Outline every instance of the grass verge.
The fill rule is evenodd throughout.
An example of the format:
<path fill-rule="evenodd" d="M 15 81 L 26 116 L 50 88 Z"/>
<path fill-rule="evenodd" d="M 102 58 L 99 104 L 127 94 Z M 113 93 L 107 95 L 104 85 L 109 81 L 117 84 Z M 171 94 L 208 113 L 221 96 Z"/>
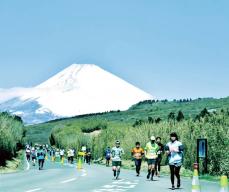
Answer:
<path fill-rule="evenodd" d="M 7 165 L 4 167 L 0 167 L 0 174 L 9 173 L 13 173 L 24 169 L 24 165 L 25 159 L 24 151 L 22 150 L 17 153 L 17 157 L 12 159 L 12 160 L 7 161 Z"/>

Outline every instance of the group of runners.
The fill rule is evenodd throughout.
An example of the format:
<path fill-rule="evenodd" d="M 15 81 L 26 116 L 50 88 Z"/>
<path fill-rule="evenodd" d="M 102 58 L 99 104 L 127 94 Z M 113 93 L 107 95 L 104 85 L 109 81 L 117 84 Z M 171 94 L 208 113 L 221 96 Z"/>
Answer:
<path fill-rule="evenodd" d="M 60 161 L 64 159 L 65 156 L 67 156 L 68 163 L 69 163 L 73 164 L 75 153 L 75 149 L 71 148 L 69 148 L 66 152 L 65 149 L 61 148 L 62 149 L 57 148 L 53 148 L 53 146 L 50 150 L 49 154 L 51 158 L 53 161 L 60 160 Z"/>
<path fill-rule="evenodd" d="M 131 150 L 131 154 L 135 163 L 136 169 L 136 176 L 139 176 L 141 168 L 143 158 L 145 158 L 147 162 L 148 166 L 148 172 L 146 178 L 154 181 L 154 175 L 159 177 L 160 175 L 162 157 L 165 153 L 170 169 L 170 175 L 172 187 L 173 191 L 175 188 L 175 176 L 177 179 L 177 188 L 180 188 L 181 184 L 180 174 L 180 170 L 182 165 L 184 148 L 182 143 L 178 139 L 178 135 L 174 132 L 170 134 L 170 140 L 165 146 L 161 142 L 161 138 L 159 137 L 151 136 L 149 141 L 144 148 L 142 148 L 140 142 L 136 142 L 136 146 Z M 115 141 L 115 146 L 111 150 L 109 146 L 105 151 L 106 166 L 109 166 L 110 159 L 112 162 L 112 167 L 114 178 L 118 179 L 120 174 L 120 170 L 122 163 L 122 155 L 124 154 L 124 150 L 121 148 L 121 144 L 119 140 Z"/>
<path fill-rule="evenodd" d="M 35 166 L 36 162 L 37 160 L 38 162 L 39 171 L 40 170 L 42 170 L 44 165 L 45 158 L 47 154 L 48 148 L 46 145 L 36 145 L 33 147 L 29 145 L 26 145 L 26 151 L 25 149 L 26 154 L 26 158 L 28 162 L 32 161 L 32 165 Z"/>
<path fill-rule="evenodd" d="M 182 165 L 184 148 L 182 143 L 178 139 L 178 135 L 174 132 L 170 134 L 170 140 L 165 146 L 161 142 L 161 138 L 159 137 L 151 136 L 149 141 L 143 149 L 139 141 L 135 143 L 135 147 L 131 150 L 131 154 L 135 163 L 136 171 L 136 176 L 140 176 L 141 167 L 143 159 L 147 160 L 148 168 L 148 172 L 146 178 L 153 181 L 154 179 L 154 175 L 160 177 L 161 163 L 163 155 L 166 155 L 170 169 L 172 189 L 175 190 L 175 176 L 177 179 L 177 188 L 180 188 L 181 184 L 180 174 L 180 170 Z M 48 148 L 48 145 L 36 145 L 33 147 L 27 145 L 25 151 L 28 162 L 32 160 L 32 164 L 35 166 L 36 161 L 38 160 L 39 170 L 43 169 L 45 158 L 48 154 L 54 159 L 58 158 L 62 160 L 66 154 L 67 155 L 69 163 L 73 164 L 74 157 L 76 154 L 76 150 L 71 148 L 66 151 L 63 149 Z M 112 161 L 112 168 L 114 179 L 118 179 L 119 177 L 122 164 L 122 156 L 124 155 L 124 151 L 119 140 L 117 140 L 113 148 L 108 147 L 105 151 L 106 166 L 110 166 L 110 161 Z M 84 162 L 90 164 L 91 160 L 91 150 L 85 146 L 83 146 L 80 153 L 84 154 L 82 157 Z"/>
<path fill-rule="evenodd" d="M 71 148 L 65 151 L 65 149 L 61 148 L 62 149 L 51 147 L 50 149 L 48 145 L 49 144 L 44 145 L 40 145 L 36 144 L 36 145 L 32 147 L 31 145 L 27 144 L 25 150 L 26 157 L 27 161 L 32 163 L 33 166 L 37 165 L 36 164 L 36 162 L 38 162 L 39 170 L 42 170 L 44 165 L 45 160 L 48 156 L 49 155 L 53 162 L 54 161 L 58 160 L 60 161 L 64 160 L 65 155 L 66 156 L 68 161 L 68 163 L 73 164 L 74 162 L 74 158 L 77 154 L 75 149 Z M 82 154 L 83 152 L 82 159 L 85 163 L 86 163 L 90 165 L 91 163 L 91 149 L 86 147 L 87 146 L 83 146 L 81 150 Z"/>

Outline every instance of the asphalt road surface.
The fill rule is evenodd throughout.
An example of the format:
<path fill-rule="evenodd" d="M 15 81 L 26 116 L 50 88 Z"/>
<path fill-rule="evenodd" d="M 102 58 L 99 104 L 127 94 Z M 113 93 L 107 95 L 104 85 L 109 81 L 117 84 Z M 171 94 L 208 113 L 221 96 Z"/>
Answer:
<path fill-rule="evenodd" d="M 8 174 L 0 174 L 0 192 L 33 192 L 37 191 L 46 192 L 163 192 L 172 191 L 170 188 L 171 186 L 169 177 L 165 176 L 161 176 L 160 178 L 155 177 L 155 181 L 148 181 L 146 178 L 146 173 L 143 172 L 140 177 L 136 177 L 134 171 L 121 169 L 120 180 L 114 180 L 112 174 L 111 168 L 106 167 L 98 165 L 83 165 L 83 169 L 79 170 L 76 167 L 76 165 L 70 165 L 66 163 L 63 165 L 59 163 L 54 163 L 48 160 L 45 163 L 44 170 L 38 170 L 37 165 L 34 167 L 28 164 L 26 171 L 16 173 Z M 219 184 L 214 182 L 201 181 L 201 192 L 219 192 Z M 182 178 L 182 185 L 181 189 L 177 189 L 174 191 L 185 192 L 191 192 L 191 180 L 189 179 Z"/>

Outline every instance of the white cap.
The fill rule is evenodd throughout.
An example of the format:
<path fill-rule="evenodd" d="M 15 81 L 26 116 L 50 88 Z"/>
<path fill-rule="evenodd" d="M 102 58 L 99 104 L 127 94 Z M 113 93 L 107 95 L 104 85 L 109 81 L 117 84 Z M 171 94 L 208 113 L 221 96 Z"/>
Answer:
<path fill-rule="evenodd" d="M 156 140 L 155 136 L 151 136 L 150 140 L 155 141 Z"/>

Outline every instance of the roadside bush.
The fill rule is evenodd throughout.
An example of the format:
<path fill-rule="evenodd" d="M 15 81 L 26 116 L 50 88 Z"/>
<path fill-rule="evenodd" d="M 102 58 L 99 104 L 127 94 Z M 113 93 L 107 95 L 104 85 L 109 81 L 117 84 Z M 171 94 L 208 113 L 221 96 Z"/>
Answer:
<path fill-rule="evenodd" d="M 229 118 L 225 111 L 225 113 L 214 114 L 201 118 L 200 117 L 200 121 L 195 121 L 191 119 L 180 121 L 182 122 L 171 123 L 167 121 L 163 121 L 157 124 L 148 123 L 146 122 L 141 125 L 134 128 L 130 126 L 109 126 L 107 130 L 102 132 L 100 136 L 95 138 L 93 145 L 95 146 L 95 153 L 99 156 L 103 156 L 103 150 L 108 146 L 114 146 L 114 142 L 117 138 L 121 141 L 121 145 L 124 149 L 125 153 L 124 158 L 127 159 L 131 159 L 131 148 L 134 147 L 136 141 L 141 142 L 143 148 L 149 140 L 151 135 L 160 136 L 162 139 L 164 145 L 169 141 L 169 136 L 171 132 L 175 131 L 179 136 L 179 138 L 183 143 L 185 147 L 184 158 L 184 167 L 188 169 L 192 169 L 193 163 L 197 161 L 196 157 L 197 139 L 200 138 L 204 138 L 208 139 L 208 170 L 211 175 L 220 175 L 225 174 L 229 176 Z M 165 157 L 164 160 L 165 163 Z"/>
<path fill-rule="evenodd" d="M 9 160 L 16 156 L 16 153 L 22 145 L 23 141 L 23 137 L 25 133 L 23 124 L 21 118 L 16 116 L 12 116 L 5 112 L 1 113 L 0 114 L 0 166 L 5 166 L 6 164 L 6 160 Z"/>

